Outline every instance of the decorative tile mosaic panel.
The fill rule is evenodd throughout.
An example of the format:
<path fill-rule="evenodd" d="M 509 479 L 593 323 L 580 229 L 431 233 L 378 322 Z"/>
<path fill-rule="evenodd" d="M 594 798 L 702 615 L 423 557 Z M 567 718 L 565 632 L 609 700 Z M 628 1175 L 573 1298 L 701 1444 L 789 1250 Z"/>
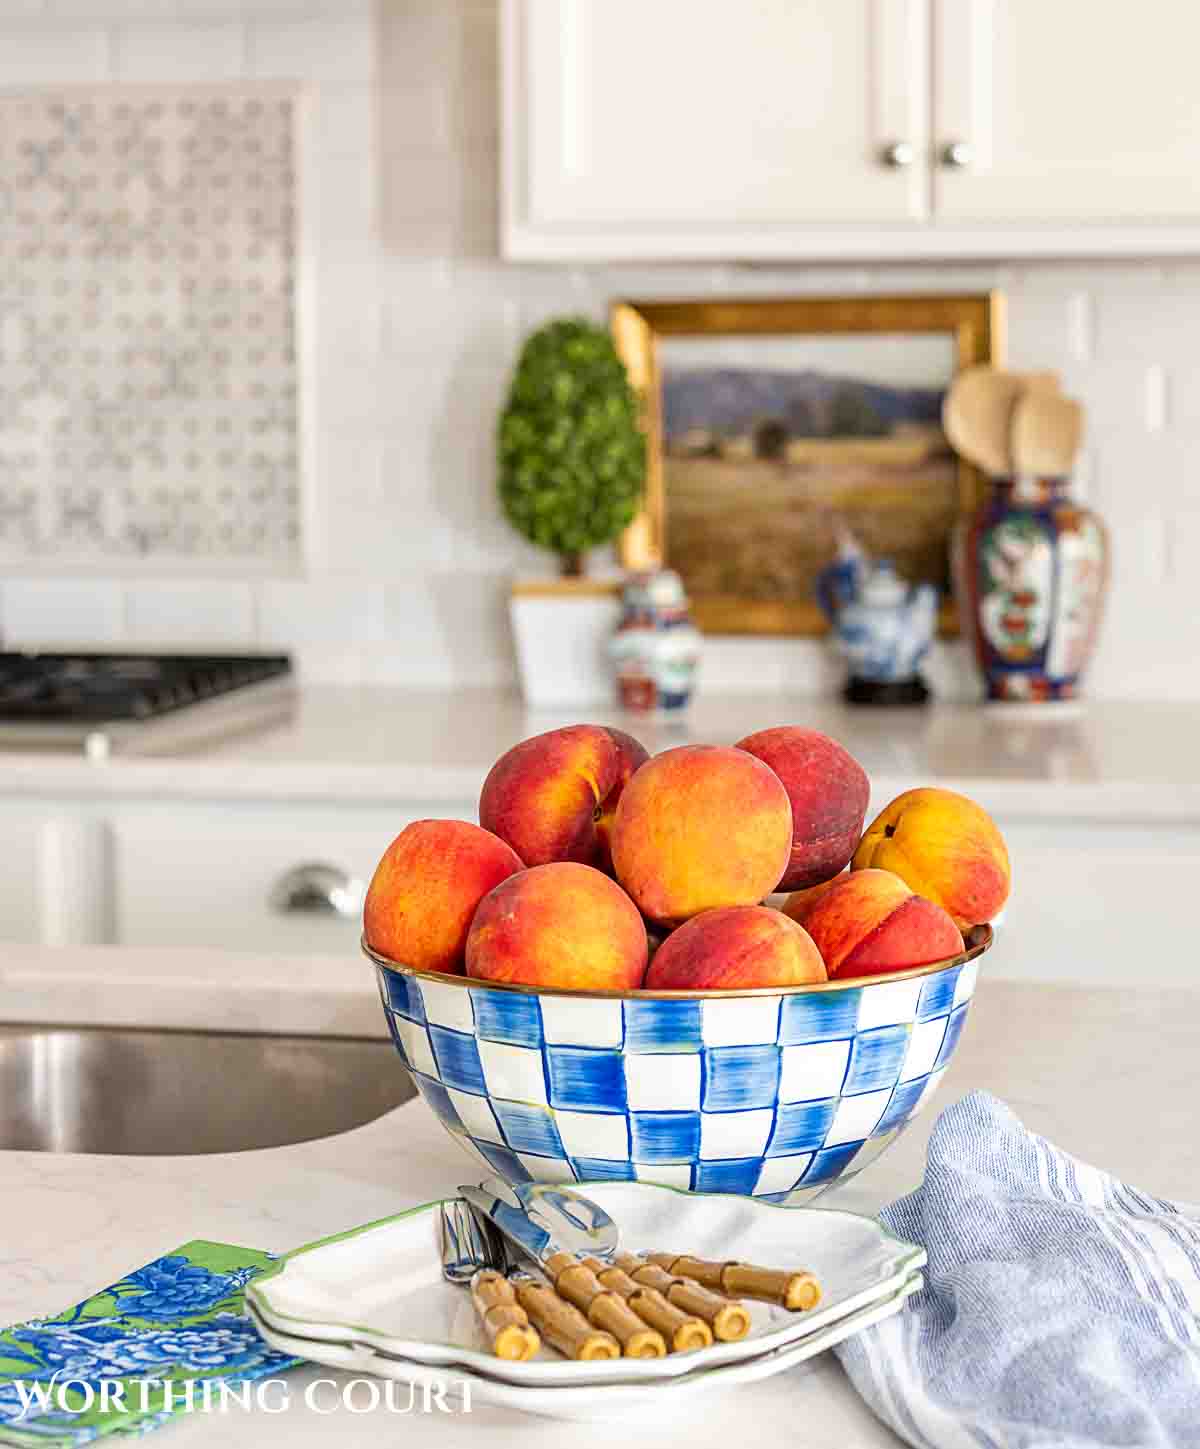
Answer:
<path fill-rule="evenodd" d="M 278 86 L 127 88 L 0 96 L 0 558 L 95 561 L 135 557 L 290 561 L 299 552 L 299 491 L 294 283 L 294 98 Z"/>

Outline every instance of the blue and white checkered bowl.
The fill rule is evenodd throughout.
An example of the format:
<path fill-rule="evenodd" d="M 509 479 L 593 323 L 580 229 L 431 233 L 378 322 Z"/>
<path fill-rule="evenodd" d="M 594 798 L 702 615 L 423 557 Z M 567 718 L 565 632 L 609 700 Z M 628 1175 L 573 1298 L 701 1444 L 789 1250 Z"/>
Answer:
<path fill-rule="evenodd" d="M 993 941 L 989 926 L 970 933 L 966 954 L 948 961 L 884 976 L 781 990 L 581 992 L 482 983 L 469 977 L 417 971 L 363 949 L 374 964 L 391 1037 L 425 1101 L 477 1165 L 512 1182 L 647 1181 L 702 1192 L 731 1192 L 793 1202 L 808 1200 L 874 1161 L 935 1092 L 959 1040 L 976 982 L 978 959 Z"/>

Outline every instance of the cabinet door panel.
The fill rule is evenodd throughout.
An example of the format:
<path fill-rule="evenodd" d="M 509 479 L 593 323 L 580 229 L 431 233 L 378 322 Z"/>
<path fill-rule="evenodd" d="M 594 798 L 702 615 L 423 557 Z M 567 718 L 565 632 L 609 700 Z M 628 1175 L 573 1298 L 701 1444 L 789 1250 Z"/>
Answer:
<path fill-rule="evenodd" d="M 365 883 L 389 842 L 416 815 L 397 810 L 249 805 L 176 805 L 126 808 L 114 822 L 116 906 L 115 935 L 120 944 L 140 946 L 200 946 L 245 951 L 289 951 L 305 954 L 341 953 L 353 962 L 361 929 L 360 914 L 282 913 L 272 905 L 272 889 L 290 868 L 319 861 Z"/>
<path fill-rule="evenodd" d="M 5 804 L 0 809 L 0 849 L 3 853 L 4 869 L 0 873 L 0 942 L 33 942 L 42 939 L 42 821 L 22 803 Z"/>
<path fill-rule="evenodd" d="M 935 0 L 935 148 L 960 140 L 970 146 L 970 162 L 961 168 L 936 166 L 934 213 L 940 223 L 1166 222 L 1195 220 L 1200 214 L 1200 90 L 1196 84 L 1196 57 L 1200 44 L 1200 7 L 1180 5 L 1177 0 L 1143 0 L 1136 6 L 1096 4 L 1094 0 Z"/>
<path fill-rule="evenodd" d="M 927 127 L 928 30 L 925 0 L 759 0 L 739 6 L 703 5 L 687 0 L 512 0 L 505 19 L 509 30 L 508 123 L 519 131 L 515 173 L 508 177 L 522 222 L 535 227 L 616 226 L 766 227 L 788 223 L 919 219 L 928 212 Z M 915 156 L 908 167 L 888 169 L 880 149 L 895 139 L 911 142 Z"/>

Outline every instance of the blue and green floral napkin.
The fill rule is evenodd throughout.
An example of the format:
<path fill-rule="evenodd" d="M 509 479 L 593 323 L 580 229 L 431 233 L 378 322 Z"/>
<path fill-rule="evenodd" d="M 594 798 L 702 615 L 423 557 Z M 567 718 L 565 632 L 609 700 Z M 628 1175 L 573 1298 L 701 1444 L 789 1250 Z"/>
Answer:
<path fill-rule="evenodd" d="M 140 1435 L 189 1409 L 181 1380 L 193 1383 L 190 1408 L 203 1408 L 206 1383 L 211 1393 L 221 1380 L 232 1386 L 278 1373 L 301 1361 L 270 1349 L 243 1312 L 243 1286 L 273 1261 L 272 1255 L 251 1249 L 195 1240 L 137 1270 L 73 1308 L 52 1318 L 30 1320 L 0 1333 L 0 1443 L 42 1449 L 84 1445 L 110 1434 Z"/>

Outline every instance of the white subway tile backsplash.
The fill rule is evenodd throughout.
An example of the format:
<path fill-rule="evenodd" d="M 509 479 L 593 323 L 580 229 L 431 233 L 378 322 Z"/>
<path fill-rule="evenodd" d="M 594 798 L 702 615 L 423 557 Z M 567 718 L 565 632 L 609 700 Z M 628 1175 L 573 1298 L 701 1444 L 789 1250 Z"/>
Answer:
<path fill-rule="evenodd" d="M 312 121 L 304 141 L 315 151 L 320 162 L 336 158 L 351 158 L 363 172 L 367 173 L 369 187 L 374 190 L 374 169 L 373 160 L 377 134 L 377 109 L 369 87 L 360 86 L 325 86 L 312 93 Z"/>
<path fill-rule="evenodd" d="M 1191 358 L 1180 356 L 1177 363 L 1166 368 L 1169 405 L 1169 425 L 1173 429 L 1200 439 L 1200 369 Z"/>
<path fill-rule="evenodd" d="M 1152 432 L 1161 432 L 1168 424 L 1168 388 L 1166 371 L 1161 365 L 1152 364 L 1145 370 L 1144 383 L 1144 402 L 1146 428 Z"/>
<path fill-rule="evenodd" d="M 301 209 L 307 211 L 303 224 L 315 247 L 317 261 L 336 260 L 348 254 L 360 259 L 364 254 L 364 238 L 368 243 L 374 238 L 377 197 L 370 165 L 364 163 L 363 157 L 344 153 L 322 159 L 318 165 L 306 167 L 306 172 L 311 170 L 308 188 L 301 187 Z M 319 107 L 309 123 L 309 131 L 320 129 Z M 329 301 L 337 304 L 338 294 L 331 290 L 324 292 Z"/>
<path fill-rule="evenodd" d="M 1118 430 L 1150 432 L 1157 416 L 1149 407 L 1154 387 L 1150 380 L 1151 365 L 1138 360 L 1102 361 L 1086 366 L 1072 366 L 1064 371 L 1063 387 L 1080 398 L 1086 407 L 1089 429 L 1094 432 Z"/>
<path fill-rule="evenodd" d="M 1200 261 L 924 266 L 506 265 L 497 259 L 497 0 L 137 0 L 0 0 L 0 86 L 118 80 L 166 83 L 240 75 L 299 80 L 305 125 L 300 148 L 298 285 L 310 488 L 303 500 L 304 578 L 142 578 L 131 561 L 122 578 L 14 578 L 0 586 L 3 628 L 9 639 L 152 643 L 290 646 L 305 679 L 441 686 L 514 680 L 506 601 L 511 575 L 551 572 L 554 564 L 505 523 L 495 492 L 495 423 L 518 347 L 527 330 L 566 312 L 603 319 L 613 298 L 1004 288 L 1008 296 L 1007 359 L 1013 367 L 1054 367 L 1089 410 L 1089 435 L 1075 483 L 1109 521 L 1114 549 L 1113 587 L 1091 690 L 1126 697 L 1200 692 L 1163 620 L 1191 616 L 1187 592 L 1200 562 Z M 709 638 L 701 678 L 706 690 L 834 690 L 843 666 L 821 640 Z M 936 645 L 926 672 L 939 695 L 970 699 L 978 687 L 963 644 Z"/>
<path fill-rule="evenodd" d="M 98 578 L 68 579 L 28 579 L 8 579 L 0 589 L 0 633 L 7 647 L 47 644 L 88 644 L 101 647 L 121 644 L 125 634 L 124 594 L 120 582 Z"/>
<path fill-rule="evenodd" d="M 345 87 L 370 84 L 373 76 L 374 48 L 372 27 L 355 16 L 345 19 L 260 19 L 255 15 L 252 0 L 248 12 L 247 62 L 251 76 L 267 79 L 302 79 L 314 85 Z"/>
<path fill-rule="evenodd" d="M 118 23 L 132 19 L 144 19 L 168 21 L 180 15 L 184 0 L 43 0 L 46 17 L 51 20 L 64 21 L 88 21 L 108 23 Z M 236 8 L 234 0 L 223 0 L 228 11 Z M 3 9 L 7 12 L 9 0 L 5 0 Z"/>
<path fill-rule="evenodd" d="M 1091 501 L 1101 512 L 1114 517 L 1135 509 L 1139 516 L 1154 508 L 1165 515 L 1200 500 L 1200 447 L 1197 439 L 1171 431 L 1141 434 L 1125 430 L 1096 430 L 1093 440 L 1094 465 L 1091 480 Z"/>
<path fill-rule="evenodd" d="M 257 639 L 261 645 L 282 648 L 296 646 L 341 644 L 353 650 L 378 644 L 382 636 L 382 596 L 380 587 L 358 574 L 350 575 L 327 575 L 318 580 L 266 580 L 259 585 L 257 607 Z"/>
<path fill-rule="evenodd" d="M 1163 279 L 1157 281 L 1151 268 L 1126 285 L 1106 286 L 1102 275 L 1093 282 L 1097 319 L 1096 353 L 1098 357 L 1127 358 L 1161 362 L 1178 351 L 1184 338 L 1200 335 L 1200 267 L 1182 264 Z"/>
<path fill-rule="evenodd" d="M 1073 359 L 1079 362 L 1090 362 L 1094 352 L 1095 320 L 1095 309 L 1093 296 L 1090 292 L 1077 290 L 1070 293 L 1067 299 L 1067 315 L 1068 345 Z"/>
<path fill-rule="evenodd" d="M 113 78 L 123 82 L 155 84 L 181 81 L 208 82 L 240 78 L 245 70 L 245 33 L 242 24 L 234 23 L 200 25 L 156 24 L 125 25 L 116 30 L 113 39 Z"/>
<path fill-rule="evenodd" d="M 21 27 L 3 33 L 3 42 L 0 46 L 0 87 L 24 87 L 95 82 L 107 80 L 110 74 L 110 49 L 108 32 L 102 28 L 74 29 Z"/>
<path fill-rule="evenodd" d="M 496 143 L 498 135 L 499 99 L 499 68 L 497 28 L 494 5 L 462 1 L 450 8 L 450 21 L 452 29 L 449 98 L 449 128 L 452 142 L 470 147 Z"/>
<path fill-rule="evenodd" d="M 1169 527 L 1166 531 L 1166 576 L 1169 583 L 1176 586 L 1193 587 L 1200 561 L 1200 508 L 1188 508 L 1172 513 Z"/>
<path fill-rule="evenodd" d="M 433 357 L 451 359 L 458 365 L 503 377 L 511 367 L 520 338 L 519 301 L 508 293 L 493 267 L 429 260 L 397 260 L 385 269 L 386 288 L 383 306 L 382 347 L 385 356 L 409 363 Z"/>
<path fill-rule="evenodd" d="M 255 638 L 255 606 L 252 585 L 239 579 L 142 580 L 129 583 L 126 596 L 127 630 L 130 643 L 151 646 L 177 645 L 193 647 L 251 645 Z"/>

